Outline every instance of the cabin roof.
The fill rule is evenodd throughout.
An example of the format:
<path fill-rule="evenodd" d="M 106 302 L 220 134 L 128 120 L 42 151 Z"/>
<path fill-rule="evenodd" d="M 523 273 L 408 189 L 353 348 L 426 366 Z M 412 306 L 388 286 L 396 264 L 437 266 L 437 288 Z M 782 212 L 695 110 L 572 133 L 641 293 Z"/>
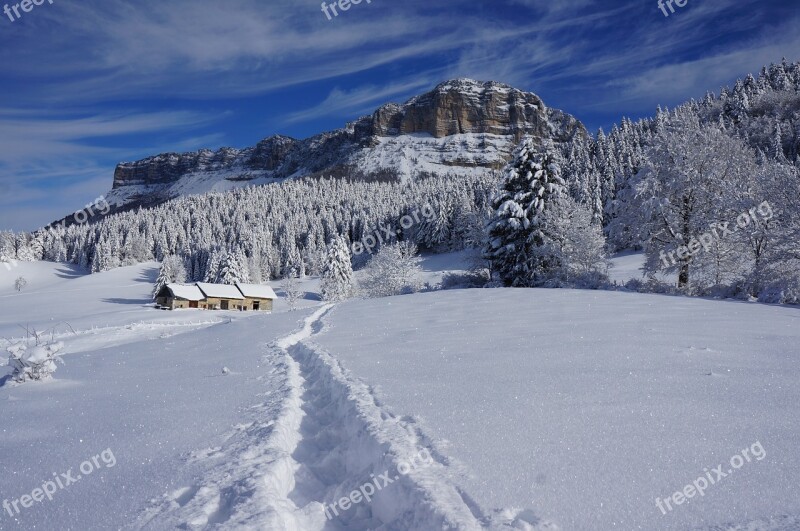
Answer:
<path fill-rule="evenodd" d="M 171 283 L 164 286 L 170 291 L 174 297 L 191 301 L 199 301 L 204 299 L 206 297 L 196 285 L 188 285 Z"/>
<path fill-rule="evenodd" d="M 235 299 L 240 300 L 244 299 L 242 293 L 233 285 L 202 283 L 199 282 L 195 285 L 204 293 L 206 297 L 226 299 Z"/>
<path fill-rule="evenodd" d="M 236 286 L 245 297 L 263 299 L 276 299 L 277 297 L 271 286 L 263 285 L 240 283 L 236 283 Z"/>

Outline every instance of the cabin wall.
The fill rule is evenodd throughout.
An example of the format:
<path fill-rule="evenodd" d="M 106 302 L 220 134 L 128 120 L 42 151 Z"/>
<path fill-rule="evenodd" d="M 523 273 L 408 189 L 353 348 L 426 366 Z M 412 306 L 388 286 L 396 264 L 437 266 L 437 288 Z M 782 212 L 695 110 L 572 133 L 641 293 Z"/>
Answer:
<path fill-rule="evenodd" d="M 157 306 L 161 307 L 165 307 L 171 310 L 189 308 L 189 304 L 190 304 L 188 300 L 178 299 L 170 297 L 157 297 L 156 302 Z"/>
<path fill-rule="evenodd" d="M 260 302 L 260 306 L 259 311 L 272 311 L 272 300 L 270 299 L 249 298 L 245 298 L 244 303 L 246 310 L 253 310 L 253 304 L 256 300 Z"/>
<path fill-rule="evenodd" d="M 206 309 L 221 309 L 221 305 L 222 301 L 227 300 L 229 305 L 229 310 L 238 310 L 239 306 L 244 304 L 244 301 L 236 299 L 230 299 L 210 297 L 199 302 L 199 308 L 204 309 L 204 304 Z"/>

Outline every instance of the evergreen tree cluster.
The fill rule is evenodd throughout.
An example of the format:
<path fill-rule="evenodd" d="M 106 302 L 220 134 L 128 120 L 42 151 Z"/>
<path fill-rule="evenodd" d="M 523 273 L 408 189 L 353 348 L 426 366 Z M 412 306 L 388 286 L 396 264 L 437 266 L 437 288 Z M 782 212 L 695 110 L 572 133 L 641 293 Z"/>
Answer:
<path fill-rule="evenodd" d="M 259 282 L 284 277 L 291 271 L 300 276 L 320 273 L 326 262 L 327 242 L 342 236 L 348 244 L 376 231 L 381 226 L 400 227 L 399 220 L 426 205 L 438 215 L 401 231 L 396 239 L 413 241 L 425 249 L 441 251 L 458 250 L 476 243 L 476 235 L 488 215 L 490 198 L 498 177 L 489 171 L 485 175 L 469 177 L 459 176 L 432 177 L 413 183 L 351 181 L 343 179 L 297 179 L 266 186 L 244 188 L 228 192 L 181 197 L 158 206 L 114 214 L 94 223 L 66 227 L 52 226 L 31 234 L 0 232 L 0 254 L 10 259 L 59 261 L 74 263 L 96 272 L 153 260 L 162 261 L 169 256 L 179 256 L 184 262 L 187 280 L 226 283 L 241 281 Z"/>
<path fill-rule="evenodd" d="M 506 166 L 504 180 L 493 201 L 494 215 L 489 224 L 484 256 L 488 260 L 492 274 L 496 280 L 506 286 L 523 287 L 585 283 L 589 276 L 603 276 L 605 268 L 605 243 L 598 220 L 592 216 L 591 208 L 574 200 L 567 192 L 554 148 L 549 144 L 537 146 L 531 138 L 525 138 L 516 151 L 512 161 Z"/>
<path fill-rule="evenodd" d="M 800 62 L 790 63 L 785 61 L 763 68 L 757 78 L 751 75 L 722 90 L 718 96 L 709 92 L 701 102 L 693 100 L 671 111 L 659 107 L 655 116 L 635 122 L 625 118 L 607 134 L 601 128 L 592 139 L 584 140 L 578 137 L 564 148 L 562 155 L 564 162 L 562 170 L 568 182 L 571 195 L 579 202 L 591 206 L 594 217 L 601 219 L 611 250 L 642 248 L 645 242 L 625 218 L 631 207 L 630 199 L 636 192 L 632 190 L 635 175 L 645 166 L 655 144 L 664 139 L 661 135 L 666 125 L 678 116 L 694 115 L 701 126 L 717 129 L 740 140 L 751 149 L 753 158 L 758 161 L 773 161 L 798 168 L 800 164 Z"/>

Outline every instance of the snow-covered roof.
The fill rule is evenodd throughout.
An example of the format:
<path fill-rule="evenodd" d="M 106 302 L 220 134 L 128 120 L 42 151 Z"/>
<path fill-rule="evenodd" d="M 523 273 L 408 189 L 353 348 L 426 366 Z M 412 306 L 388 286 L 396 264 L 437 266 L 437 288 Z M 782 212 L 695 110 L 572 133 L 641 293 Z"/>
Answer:
<path fill-rule="evenodd" d="M 171 283 L 166 286 L 176 298 L 192 301 L 199 301 L 204 299 L 205 297 L 199 288 L 195 285 L 188 285 Z"/>
<path fill-rule="evenodd" d="M 244 298 L 239 290 L 233 285 L 203 283 L 197 282 L 197 287 L 204 293 L 206 297 L 230 299 L 236 299 L 240 300 Z"/>
<path fill-rule="evenodd" d="M 236 286 L 245 297 L 265 299 L 276 299 L 277 297 L 273 289 L 267 285 L 248 284 L 242 283 L 236 283 Z"/>

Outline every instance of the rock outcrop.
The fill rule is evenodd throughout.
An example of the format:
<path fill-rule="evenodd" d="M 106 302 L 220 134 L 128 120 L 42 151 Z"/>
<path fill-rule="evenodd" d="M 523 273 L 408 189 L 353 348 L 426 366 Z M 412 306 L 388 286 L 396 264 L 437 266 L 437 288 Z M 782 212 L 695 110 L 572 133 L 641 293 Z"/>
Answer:
<path fill-rule="evenodd" d="M 585 128 L 577 119 L 561 111 L 547 108 L 539 96 L 499 83 L 459 79 L 440 84 L 431 91 L 413 98 L 401 105 L 390 103 L 340 129 L 301 140 L 279 135 L 266 138 L 253 147 L 243 149 L 223 148 L 216 151 L 206 150 L 182 154 L 170 153 L 118 165 L 115 171 L 113 189 L 107 197 L 119 207 L 157 203 L 182 194 L 222 190 L 237 186 L 266 183 L 292 177 L 319 174 L 360 178 L 389 178 L 412 179 L 420 175 L 483 171 L 502 167 L 509 158 L 515 145 L 525 134 L 557 143 L 570 141 L 575 135 L 587 136 Z"/>

